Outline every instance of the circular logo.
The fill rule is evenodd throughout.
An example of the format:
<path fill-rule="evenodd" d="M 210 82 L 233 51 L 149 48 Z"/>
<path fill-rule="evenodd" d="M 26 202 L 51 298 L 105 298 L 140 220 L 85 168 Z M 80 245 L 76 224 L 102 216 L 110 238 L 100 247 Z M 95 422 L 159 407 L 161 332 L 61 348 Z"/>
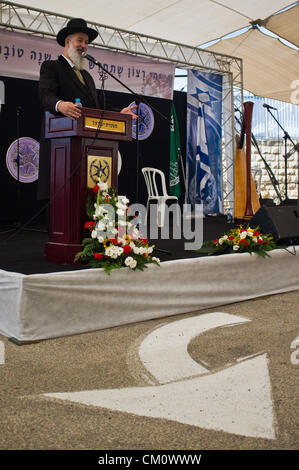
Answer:
<path fill-rule="evenodd" d="M 102 182 L 107 182 L 109 178 L 110 174 L 110 166 L 106 159 L 101 160 L 95 159 L 91 162 L 89 169 L 89 174 L 94 184 L 98 184 L 98 178 L 100 178 Z"/>
<path fill-rule="evenodd" d="M 137 119 L 133 120 L 132 127 L 132 135 L 135 140 L 137 137 L 137 129 L 138 131 L 138 140 L 144 140 L 150 136 L 153 130 L 154 126 L 154 116 L 152 111 L 150 107 L 144 103 L 140 103 L 137 109 L 133 110 L 134 114 L 138 115 Z M 134 101 L 130 106 L 136 104 Z M 138 124 L 138 129 L 136 128 Z"/>
<path fill-rule="evenodd" d="M 39 161 L 39 151 L 40 147 L 39 142 L 29 137 L 21 137 L 13 142 L 7 150 L 6 159 L 6 164 L 9 171 L 13 178 L 23 183 L 32 183 L 38 179 Z"/>

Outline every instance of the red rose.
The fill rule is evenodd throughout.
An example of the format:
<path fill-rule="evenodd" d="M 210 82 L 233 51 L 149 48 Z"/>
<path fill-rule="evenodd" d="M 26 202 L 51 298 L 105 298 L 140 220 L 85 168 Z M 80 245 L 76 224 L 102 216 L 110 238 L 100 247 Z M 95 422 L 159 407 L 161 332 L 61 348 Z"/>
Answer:
<path fill-rule="evenodd" d="M 264 244 L 263 243 L 262 239 L 258 239 L 258 243 L 260 244 Z"/>
<path fill-rule="evenodd" d="M 248 230 L 244 229 L 241 229 L 240 232 L 241 233 Z"/>
<path fill-rule="evenodd" d="M 245 247 L 246 246 L 247 248 L 248 244 L 248 241 L 244 239 L 243 238 L 240 242 L 240 244 L 243 243 Z"/>
<path fill-rule="evenodd" d="M 230 236 L 229 235 L 228 240 L 233 240 L 234 238 L 234 236 Z"/>
<path fill-rule="evenodd" d="M 127 255 L 131 254 L 132 250 L 130 246 L 129 245 L 125 245 L 123 248 L 124 254 Z"/>
<path fill-rule="evenodd" d="M 94 253 L 94 255 L 93 255 L 96 260 L 101 260 L 103 257 L 104 256 L 100 253 Z"/>
<path fill-rule="evenodd" d="M 109 238 L 110 242 L 114 244 L 115 245 L 117 245 L 117 239 L 115 238 L 110 238 L 110 240 Z"/>
<path fill-rule="evenodd" d="M 96 184 L 93 188 L 93 192 L 96 194 L 97 194 L 99 190 L 99 186 L 97 185 Z"/>
<path fill-rule="evenodd" d="M 268 246 L 269 242 L 268 239 L 267 241 L 266 239 L 265 244 L 267 244 Z"/>
<path fill-rule="evenodd" d="M 257 231 L 255 232 L 254 232 L 253 236 L 258 237 L 259 236 L 259 232 Z"/>
<path fill-rule="evenodd" d="M 218 238 L 214 240 L 214 244 L 217 244 L 219 240 L 219 238 Z"/>
<path fill-rule="evenodd" d="M 95 222 L 93 221 L 88 221 L 90 222 L 86 222 L 84 226 L 85 229 L 90 229 L 94 227 L 95 226 Z"/>
<path fill-rule="evenodd" d="M 107 193 L 105 200 L 107 203 L 109 200 L 109 195 Z"/>

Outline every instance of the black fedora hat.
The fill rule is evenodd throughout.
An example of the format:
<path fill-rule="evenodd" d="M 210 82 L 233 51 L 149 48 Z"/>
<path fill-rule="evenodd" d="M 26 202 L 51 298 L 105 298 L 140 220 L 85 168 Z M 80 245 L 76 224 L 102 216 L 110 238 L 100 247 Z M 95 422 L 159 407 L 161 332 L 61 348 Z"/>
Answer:
<path fill-rule="evenodd" d="M 94 29 L 88 27 L 86 21 L 83 19 L 79 18 L 76 18 L 69 20 L 66 27 L 65 27 L 59 31 L 56 38 L 58 43 L 62 46 L 66 45 L 65 44 L 65 40 L 67 36 L 78 32 L 87 34 L 89 38 L 89 43 L 90 43 L 98 36 L 98 32 Z"/>

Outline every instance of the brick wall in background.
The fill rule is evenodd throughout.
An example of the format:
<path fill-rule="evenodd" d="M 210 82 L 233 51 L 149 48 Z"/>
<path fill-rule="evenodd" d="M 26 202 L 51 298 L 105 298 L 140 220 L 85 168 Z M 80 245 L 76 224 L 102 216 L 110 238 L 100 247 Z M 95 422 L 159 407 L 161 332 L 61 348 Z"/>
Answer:
<path fill-rule="evenodd" d="M 257 140 L 261 154 L 268 164 L 279 184 L 278 188 L 283 199 L 285 199 L 285 161 L 284 156 L 285 154 L 284 141 L 266 140 Z M 279 202 L 276 192 L 272 184 L 264 163 L 257 150 L 252 145 L 251 154 L 251 165 L 262 199 L 273 199 L 275 203 Z M 299 172 L 298 174 L 299 158 L 298 153 L 296 150 L 287 160 L 287 183 L 288 199 L 298 199 L 298 186 Z M 294 147 L 288 144 L 287 149 L 287 153 Z M 254 169 L 261 170 L 261 172 L 255 172 Z"/>

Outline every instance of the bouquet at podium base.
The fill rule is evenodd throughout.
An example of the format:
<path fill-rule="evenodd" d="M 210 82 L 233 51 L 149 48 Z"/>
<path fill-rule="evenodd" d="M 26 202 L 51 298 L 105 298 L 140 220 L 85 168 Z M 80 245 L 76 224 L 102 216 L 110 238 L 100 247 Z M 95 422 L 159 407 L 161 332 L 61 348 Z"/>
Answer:
<path fill-rule="evenodd" d="M 136 217 L 128 215 L 128 206 L 129 200 L 123 196 L 117 196 L 114 187 L 108 188 L 107 183 L 100 182 L 93 189 L 94 194 L 96 194 L 96 201 L 94 202 L 89 198 L 87 205 L 87 214 L 91 221 L 85 222 L 85 229 L 90 232 L 90 237 L 83 239 L 82 243 L 83 247 L 82 251 L 76 254 L 75 261 L 81 260 L 91 267 L 96 268 L 103 268 L 109 275 L 111 270 L 126 267 L 133 270 L 143 270 L 147 264 L 152 263 L 158 265 L 160 264 L 160 260 L 152 255 L 154 249 L 154 245 L 149 245 L 148 240 L 141 236 L 136 223 Z"/>

